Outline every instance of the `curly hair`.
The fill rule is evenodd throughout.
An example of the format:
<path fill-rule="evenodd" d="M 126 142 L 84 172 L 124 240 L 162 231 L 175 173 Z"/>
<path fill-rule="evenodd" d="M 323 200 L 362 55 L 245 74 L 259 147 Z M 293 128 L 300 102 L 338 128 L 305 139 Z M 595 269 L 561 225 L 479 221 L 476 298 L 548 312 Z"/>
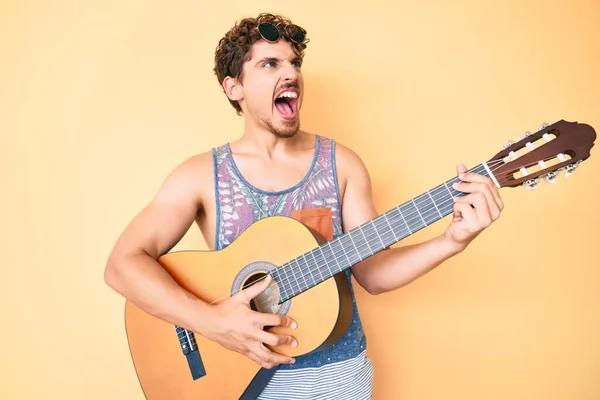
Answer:
<path fill-rule="evenodd" d="M 271 23 L 277 26 L 292 24 L 291 20 L 284 16 L 267 13 L 261 13 L 255 18 L 245 18 L 235 24 L 220 40 L 215 51 L 214 62 L 214 72 L 221 87 L 224 79 L 228 76 L 241 80 L 243 79 L 243 64 L 251 58 L 251 53 L 252 45 L 262 39 L 258 29 L 259 24 L 266 22 Z M 295 43 L 290 41 L 295 52 L 300 58 L 304 58 L 304 51 L 309 39 L 305 39 L 302 43 Z M 229 101 L 236 111 L 239 116 L 242 112 L 239 102 L 229 99 Z"/>

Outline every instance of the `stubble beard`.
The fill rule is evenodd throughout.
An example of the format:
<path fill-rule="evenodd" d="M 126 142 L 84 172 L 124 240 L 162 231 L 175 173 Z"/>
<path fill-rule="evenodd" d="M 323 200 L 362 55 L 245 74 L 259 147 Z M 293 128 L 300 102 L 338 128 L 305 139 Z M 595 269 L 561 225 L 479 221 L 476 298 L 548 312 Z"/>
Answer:
<path fill-rule="evenodd" d="M 262 121 L 268 129 L 274 135 L 279 138 L 290 138 L 297 134 L 300 124 L 298 117 L 291 121 L 282 121 L 281 126 L 275 126 L 272 120 L 262 119 Z"/>

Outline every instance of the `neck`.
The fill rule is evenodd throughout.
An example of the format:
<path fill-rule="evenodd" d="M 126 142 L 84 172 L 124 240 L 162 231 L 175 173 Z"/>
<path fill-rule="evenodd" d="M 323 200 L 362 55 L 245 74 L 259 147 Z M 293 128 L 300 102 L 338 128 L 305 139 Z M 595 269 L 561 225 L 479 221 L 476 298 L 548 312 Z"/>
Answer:
<path fill-rule="evenodd" d="M 236 145 L 244 149 L 245 152 L 257 153 L 267 159 L 271 159 L 275 153 L 284 153 L 302 148 L 307 141 L 309 135 L 305 132 L 299 130 L 292 136 L 286 138 L 277 136 L 268 129 L 262 126 L 246 121 L 245 129 L 241 138 L 236 141 Z"/>
<path fill-rule="evenodd" d="M 453 213 L 454 198 L 465 194 L 452 189 L 452 184 L 460 180 L 455 177 L 400 205 L 318 247 L 287 262 L 272 272 L 274 280 L 278 283 L 281 295 L 280 304 L 340 272 L 364 260 L 428 226 L 448 215 Z M 476 173 L 490 177 L 486 164 L 482 163 L 470 170 Z"/>

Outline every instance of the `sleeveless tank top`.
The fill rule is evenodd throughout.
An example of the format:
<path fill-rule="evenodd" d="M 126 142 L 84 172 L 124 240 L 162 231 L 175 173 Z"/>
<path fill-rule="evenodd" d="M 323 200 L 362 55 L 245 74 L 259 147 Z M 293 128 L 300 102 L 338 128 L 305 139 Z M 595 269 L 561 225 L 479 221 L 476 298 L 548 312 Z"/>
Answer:
<path fill-rule="evenodd" d="M 223 249 L 230 244 L 251 224 L 263 218 L 276 215 L 293 216 L 295 210 L 326 208 L 331 209 L 333 238 L 342 234 L 341 203 L 335 163 L 335 140 L 316 135 L 316 146 L 312 162 L 304 178 L 295 185 L 284 190 L 273 192 L 262 190 L 247 182 L 237 167 L 228 142 L 212 149 L 216 200 L 216 218 L 215 250 Z M 349 328 L 338 342 L 326 349 L 296 357 L 296 364 L 280 365 L 272 380 L 282 371 L 315 368 L 352 359 L 364 355 L 366 348 L 366 339 L 356 304 L 354 291 L 352 285 L 350 269 L 345 269 L 345 273 L 352 297 L 353 309 L 352 319 Z M 365 362 L 361 362 L 356 368 L 365 368 Z"/>

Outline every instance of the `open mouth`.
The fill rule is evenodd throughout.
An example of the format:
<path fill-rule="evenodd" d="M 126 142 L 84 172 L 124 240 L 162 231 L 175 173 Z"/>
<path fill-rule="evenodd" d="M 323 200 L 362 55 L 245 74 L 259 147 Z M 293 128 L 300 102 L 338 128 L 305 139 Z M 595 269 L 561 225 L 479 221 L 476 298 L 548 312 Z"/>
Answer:
<path fill-rule="evenodd" d="M 285 119 L 295 119 L 297 112 L 297 108 L 298 96 L 297 92 L 292 90 L 282 92 L 275 100 L 274 105 L 281 116 Z"/>

